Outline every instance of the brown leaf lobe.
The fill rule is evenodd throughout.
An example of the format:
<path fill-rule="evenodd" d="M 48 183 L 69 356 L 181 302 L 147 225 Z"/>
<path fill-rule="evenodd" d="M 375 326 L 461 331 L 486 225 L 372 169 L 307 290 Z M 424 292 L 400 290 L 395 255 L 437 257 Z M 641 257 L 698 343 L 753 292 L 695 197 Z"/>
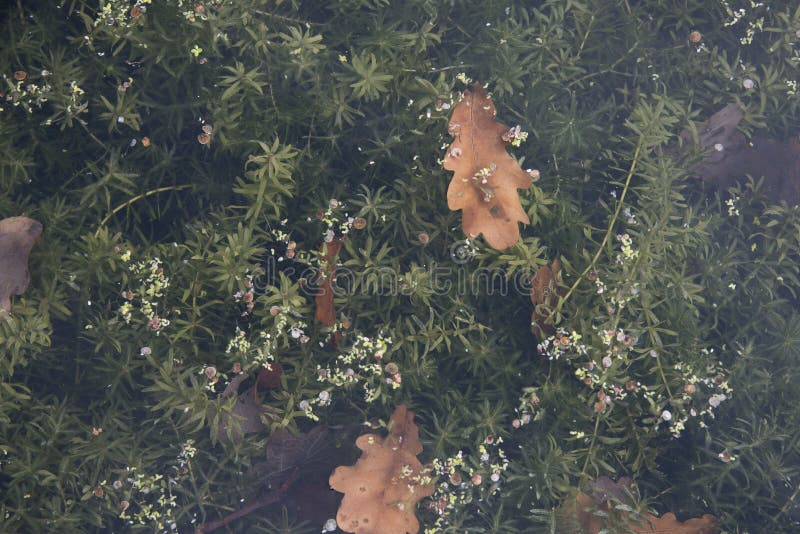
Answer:
<path fill-rule="evenodd" d="M 27 288 L 29 283 L 28 260 L 32 247 L 41 235 L 43 228 L 42 223 L 27 217 L 12 217 L 0 220 L 0 318 L 5 317 L 11 310 L 11 295 L 21 295 Z"/>

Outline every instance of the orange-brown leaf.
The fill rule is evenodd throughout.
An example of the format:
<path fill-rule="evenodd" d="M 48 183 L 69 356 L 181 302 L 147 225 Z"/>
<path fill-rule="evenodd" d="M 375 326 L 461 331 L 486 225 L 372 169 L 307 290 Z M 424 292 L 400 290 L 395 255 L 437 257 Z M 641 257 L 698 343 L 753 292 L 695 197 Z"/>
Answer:
<path fill-rule="evenodd" d="M 415 505 L 420 499 L 432 495 L 436 485 L 428 479 L 426 470 L 416 457 L 422 450 L 417 427 L 413 421 L 414 414 L 401 404 L 395 410 L 389 423 L 389 433 L 384 439 L 375 434 L 366 434 L 357 438 L 355 445 L 364 452 L 355 465 L 337 467 L 328 481 L 333 489 L 345 494 L 337 514 L 337 523 L 342 531 L 360 534 L 416 534 L 420 528 L 415 513 Z"/>
<path fill-rule="evenodd" d="M 337 258 L 342 245 L 342 241 L 335 237 L 332 241 L 324 244 L 322 250 L 325 264 L 320 271 L 319 276 L 321 277 L 322 283 L 318 285 L 315 301 L 316 306 L 315 315 L 316 319 L 325 326 L 334 326 L 336 322 L 336 314 L 334 304 L 334 294 L 333 285 L 335 277 Z"/>
<path fill-rule="evenodd" d="M 449 132 L 455 137 L 446 154 L 444 161 L 444 169 L 455 171 L 447 192 L 448 205 L 451 210 L 462 210 L 462 226 L 464 234 L 471 239 L 482 234 L 489 245 L 496 249 L 505 249 L 516 243 L 520 236 L 518 222 L 529 224 L 529 219 L 519 200 L 517 189 L 528 189 L 531 184 L 531 178 L 510 155 L 505 149 L 506 142 L 503 137 L 510 129 L 495 120 L 496 110 L 482 85 L 475 83 L 471 90 L 465 90 L 462 99 L 455 107 L 449 123 Z"/>
<path fill-rule="evenodd" d="M 41 234 L 43 227 L 38 221 L 25 217 L 12 217 L 0 220 L 0 318 L 6 316 L 11 310 L 11 295 L 21 295 L 27 288 L 29 283 L 28 258 L 34 244 Z"/>
<path fill-rule="evenodd" d="M 543 324 L 554 307 L 558 304 L 558 300 L 561 293 L 558 286 L 558 281 L 561 267 L 558 259 L 554 259 L 550 268 L 545 265 L 538 269 L 532 278 L 530 298 L 534 307 L 531 320 L 533 333 L 539 340 L 552 333 L 552 325 Z"/>
<path fill-rule="evenodd" d="M 716 534 L 719 530 L 716 517 L 706 513 L 700 518 L 693 518 L 683 522 L 678 521 L 674 513 L 666 513 L 659 517 L 649 514 L 645 514 L 635 518 L 626 512 L 621 512 L 628 531 L 643 534 Z M 570 518 L 577 519 L 581 534 L 597 534 L 608 527 L 608 504 L 604 502 L 599 504 L 590 496 L 582 492 L 577 494 L 575 502 L 566 507 L 564 520 L 571 523 Z M 595 514 L 596 511 L 601 511 L 602 515 Z"/>
<path fill-rule="evenodd" d="M 270 389 L 275 389 L 281 386 L 281 377 L 283 370 L 281 363 L 277 362 L 272 362 L 269 368 L 261 367 L 257 376 L 256 386 L 261 386 Z"/>

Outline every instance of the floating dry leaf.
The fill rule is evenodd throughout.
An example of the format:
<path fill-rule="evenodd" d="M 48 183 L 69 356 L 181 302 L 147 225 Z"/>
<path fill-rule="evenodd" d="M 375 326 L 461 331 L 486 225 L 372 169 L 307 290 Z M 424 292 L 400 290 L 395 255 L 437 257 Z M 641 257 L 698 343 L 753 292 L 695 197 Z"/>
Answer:
<path fill-rule="evenodd" d="M 313 464 L 319 464 L 319 457 L 330 444 L 331 434 L 324 426 L 316 426 L 307 433 L 301 432 L 294 434 L 285 429 L 276 429 L 271 436 L 266 447 L 265 462 L 256 463 L 251 469 L 250 475 L 256 479 L 264 487 L 272 489 L 285 480 L 294 469 L 299 467 L 307 470 Z"/>
<path fill-rule="evenodd" d="M 609 518 L 610 502 L 633 503 L 636 493 L 629 478 L 623 476 L 617 483 L 606 477 L 601 477 L 586 487 L 591 495 L 581 492 L 577 494 L 575 501 L 562 507 L 561 521 L 572 533 L 591 534 L 598 534 L 602 531 L 609 532 L 608 527 L 612 526 Z M 643 534 L 716 534 L 719 530 L 716 517 L 710 514 L 680 522 L 673 513 L 666 513 L 659 517 L 649 514 L 634 515 L 624 511 L 614 511 L 617 518 L 625 523 L 625 531 Z M 580 530 L 575 531 L 576 523 Z"/>
<path fill-rule="evenodd" d="M 532 278 L 530 298 L 534 308 L 531 319 L 531 327 L 535 336 L 540 340 L 553 333 L 553 326 L 544 323 L 557 303 L 561 292 L 558 285 L 561 267 L 559 259 L 554 259 L 550 267 L 545 265 L 538 269 Z"/>
<path fill-rule="evenodd" d="M 336 314 L 334 304 L 334 292 L 333 285 L 335 277 L 337 258 L 342 246 L 342 241 L 335 237 L 333 240 L 324 244 L 322 248 L 322 253 L 324 260 L 324 265 L 321 266 L 319 277 L 321 281 L 318 285 L 315 301 L 316 306 L 315 315 L 316 319 L 325 326 L 334 326 L 336 322 Z"/>
<path fill-rule="evenodd" d="M 418 428 L 413 422 L 414 414 L 402 404 L 395 409 L 389 424 L 389 434 L 384 438 L 374 434 L 366 434 L 357 438 L 355 445 L 364 452 L 354 466 L 339 466 L 332 474 L 329 481 L 332 488 L 345 494 L 337 514 L 337 523 L 342 531 L 360 534 L 416 534 L 420 528 L 415 513 L 415 505 L 421 499 L 433 494 L 435 485 L 416 456 L 423 450 L 418 435 Z"/>
<path fill-rule="evenodd" d="M 266 428 L 261 418 L 262 414 L 272 414 L 273 410 L 269 407 L 262 404 L 257 392 L 257 384 L 240 394 L 236 394 L 242 382 L 248 378 L 248 374 L 239 374 L 234 377 L 220 396 L 221 399 L 228 399 L 236 395 L 236 401 L 229 412 L 222 411 L 219 416 L 219 423 L 216 437 L 221 441 L 239 441 L 244 434 L 261 431 Z"/>
<path fill-rule="evenodd" d="M 483 87 L 477 83 L 470 90 L 465 90 L 460 101 L 455 107 L 449 123 L 449 132 L 455 137 L 446 154 L 444 161 L 444 169 L 455 171 L 447 192 L 448 205 L 451 210 L 462 210 L 462 226 L 464 234 L 471 239 L 482 234 L 489 245 L 496 249 L 505 249 L 516 243 L 520 236 L 518 222 L 529 224 L 529 219 L 519 200 L 517 189 L 528 189 L 531 185 L 531 176 L 523 170 L 505 149 L 511 129 L 495 120 L 496 112 L 494 105 Z"/>
<path fill-rule="evenodd" d="M 29 284 L 28 259 L 32 248 L 42 233 L 43 227 L 41 223 L 27 217 L 12 217 L 0 220 L 0 318 L 5 317 L 11 310 L 11 295 L 20 295 L 26 290 Z"/>
<path fill-rule="evenodd" d="M 281 377 L 283 370 L 283 366 L 278 362 L 272 362 L 269 368 L 263 367 L 260 369 L 257 376 L 256 385 L 270 389 L 277 389 L 281 384 Z"/>
<path fill-rule="evenodd" d="M 756 179 L 764 177 L 763 192 L 774 202 L 787 201 L 791 206 L 800 203 L 800 141 L 796 136 L 783 141 L 757 136 L 749 139 L 737 128 L 744 116 L 744 110 L 737 104 L 729 104 L 713 115 L 697 131 L 697 142 L 704 152 L 702 160 L 692 167 L 691 171 L 705 181 L 724 189 L 733 185 L 735 181 L 749 174 Z M 681 134 L 681 138 L 684 143 L 692 143 L 692 133 L 685 129 Z"/>

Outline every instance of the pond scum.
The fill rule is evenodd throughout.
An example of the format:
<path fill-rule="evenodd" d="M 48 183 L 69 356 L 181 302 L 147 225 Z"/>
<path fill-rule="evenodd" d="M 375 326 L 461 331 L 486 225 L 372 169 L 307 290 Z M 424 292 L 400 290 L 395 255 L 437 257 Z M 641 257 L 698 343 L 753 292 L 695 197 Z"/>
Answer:
<path fill-rule="evenodd" d="M 800 217 L 794 196 L 768 194 L 799 179 L 800 9 L 794 1 L 710 0 L 470 0 L 13 0 L 0 7 L 0 398 L 0 532 L 334 532 L 399 533 L 797 532 L 800 527 Z M 721 110 L 738 110 L 724 136 L 745 135 L 733 151 L 708 120 Z M 739 160 L 720 177 L 705 171 L 734 153 Z"/>

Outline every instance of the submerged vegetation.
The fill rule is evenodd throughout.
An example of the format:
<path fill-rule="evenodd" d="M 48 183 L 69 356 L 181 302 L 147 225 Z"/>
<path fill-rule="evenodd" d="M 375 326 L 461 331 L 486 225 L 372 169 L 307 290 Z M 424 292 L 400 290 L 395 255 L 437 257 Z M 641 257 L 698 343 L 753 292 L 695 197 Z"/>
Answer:
<path fill-rule="evenodd" d="M 681 521 L 713 513 L 719 532 L 795 532 L 800 522 L 800 210 L 768 199 L 759 176 L 740 176 L 732 188 L 716 188 L 690 172 L 703 153 L 678 139 L 730 102 L 745 109 L 741 130 L 778 140 L 796 136 L 800 103 L 800 11 L 795 2 L 627 0 L 546 1 L 365 0 L 30 0 L 3 3 L 0 55 L 0 218 L 30 216 L 45 227 L 29 258 L 30 286 L 0 318 L 0 532 L 232 531 L 258 533 L 334 531 L 338 497 L 328 486 L 335 467 L 356 464 L 360 447 L 400 439 L 390 416 L 412 428 L 411 469 L 392 473 L 418 487 L 416 514 L 422 532 L 579 532 L 586 518 L 570 510 L 593 488 L 605 496 L 589 516 L 620 533 L 671 511 Z M 465 239 L 461 212 L 448 210 L 450 117 L 475 79 L 489 90 L 509 153 L 532 182 L 517 187 L 521 238 L 497 251 L 483 237 Z M 480 175 L 467 173 L 488 203 L 495 199 L 483 180 L 499 169 L 481 163 Z M 0 251 L 11 257 L 10 237 L 0 231 Z"/>

